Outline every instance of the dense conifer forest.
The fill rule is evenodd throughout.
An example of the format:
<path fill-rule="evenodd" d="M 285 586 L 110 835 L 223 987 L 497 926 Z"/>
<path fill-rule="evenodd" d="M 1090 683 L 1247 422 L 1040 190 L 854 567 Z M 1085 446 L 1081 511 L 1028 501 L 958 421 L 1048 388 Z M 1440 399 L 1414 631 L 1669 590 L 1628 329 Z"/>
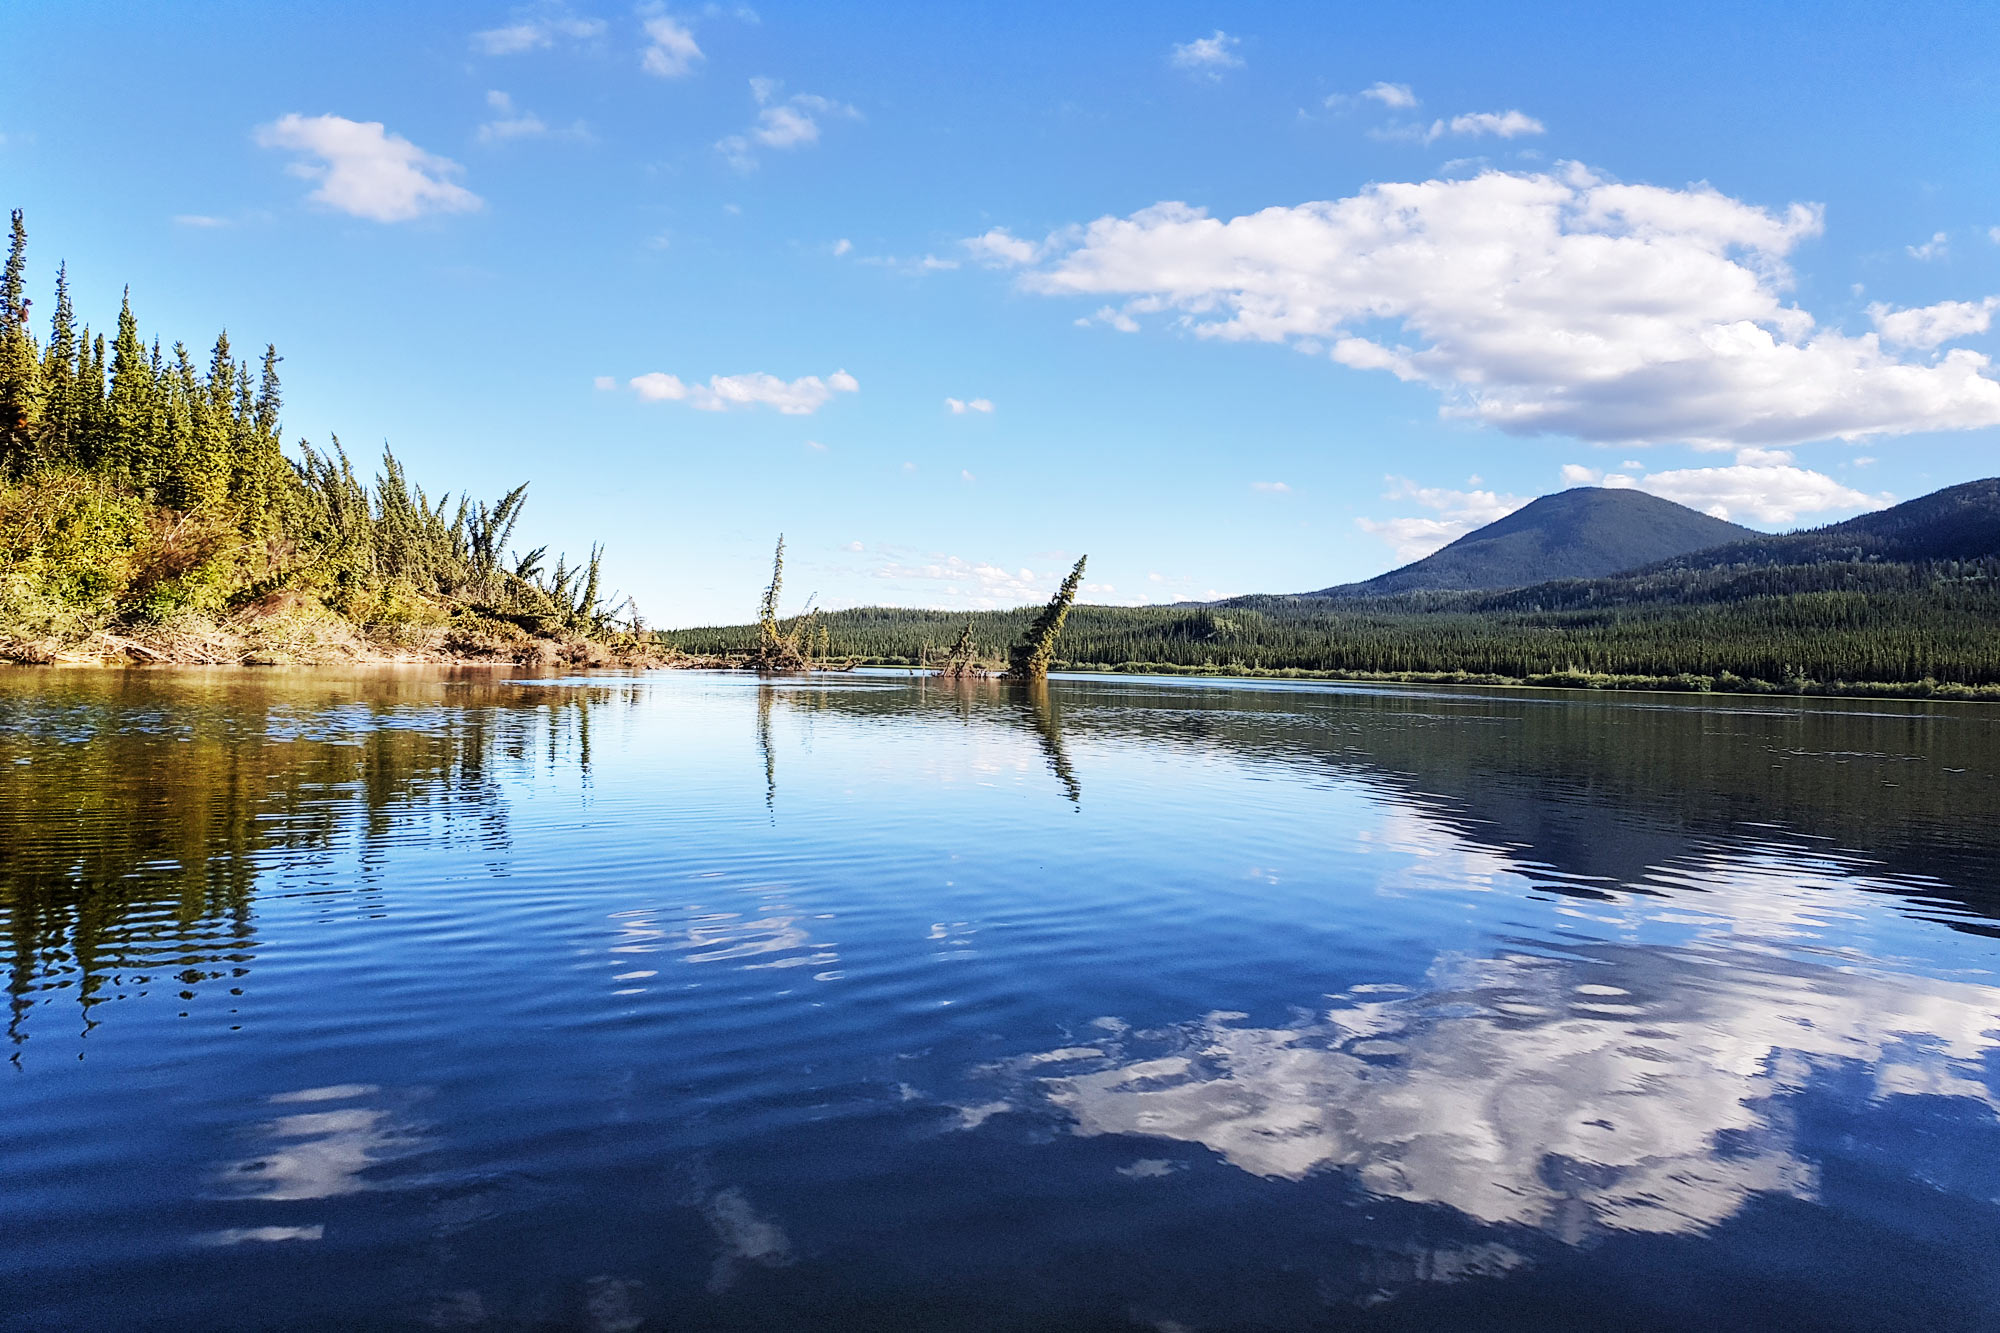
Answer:
<path fill-rule="evenodd" d="M 1074 608 L 1061 642 L 1056 669 L 1450 679 L 1607 687 L 2000 697 L 2000 479 L 1949 488 L 1886 511 L 1812 532 L 1752 539 L 1609 578 L 1557 581 L 1498 591 L 1432 591 L 1377 598 L 1251 596 L 1209 605 Z M 832 652 L 887 664 L 919 664 L 965 633 L 964 614 L 865 607 L 821 616 Z M 1033 611 L 1024 609 L 972 615 L 969 636 L 989 655 L 1018 638 Z M 678 631 L 667 637 L 684 652 L 729 653 L 745 646 L 747 626 Z"/>
<path fill-rule="evenodd" d="M 535 657 L 563 643 L 569 656 L 590 659 L 582 644 L 632 643 L 638 614 L 602 587 L 598 549 L 576 565 L 541 548 L 513 557 L 508 549 L 525 500 L 525 484 L 488 503 L 447 495 L 433 501 L 387 451 L 372 483 L 361 479 L 337 439 L 321 451 L 299 440 L 295 457 L 282 449 L 280 355 L 268 344 L 254 364 L 240 357 L 225 331 L 205 354 L 142 334 L 129 291 L 107 333 L 77 320 L 65 266 L 58 269 L 44 337 L 38 335 L 25 283 L 28 235 L 16 209 L 0 291 L 0 657 L 31 661 L 118 655 L 157 660 L 294 660 L 409 652 Z"/>

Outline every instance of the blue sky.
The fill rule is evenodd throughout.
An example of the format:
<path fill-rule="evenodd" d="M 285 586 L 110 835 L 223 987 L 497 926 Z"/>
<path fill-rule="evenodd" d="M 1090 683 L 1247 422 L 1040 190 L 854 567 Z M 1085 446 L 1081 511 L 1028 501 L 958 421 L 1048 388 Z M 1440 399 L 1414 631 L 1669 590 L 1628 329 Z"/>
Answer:
<path fill-rule="evenodd" d="M 143 327 L 205 347 L 217 330 L 286 355 L 287 433 L 373 455 L 386 440 L 432 490 L 533 484 L 523 536 L 577 552 L 602 539 L 614 580 L 659 624 L 748 618 L 778 532 L 789 539 L 788 603 L 1002 606 L 1039 598 L 1087 550 L 1093 600 L 1125 602 L 1311 588 L 1381 572 L 1540 494 L 1583 481 L 1636 485 L 1767 530 L 1815 524 L 1999 470 L 2000 154 L 1993 145 L 2000 10 L 1985 4 L 1455 5 L 789 6 L 108 4 L 69 0 L 9 8 L 10 77 L 0 85 L 0 198 L 28 211 L 35 292 L 66 258 L 82 316 L 106 327 L 127 281 Z"/>

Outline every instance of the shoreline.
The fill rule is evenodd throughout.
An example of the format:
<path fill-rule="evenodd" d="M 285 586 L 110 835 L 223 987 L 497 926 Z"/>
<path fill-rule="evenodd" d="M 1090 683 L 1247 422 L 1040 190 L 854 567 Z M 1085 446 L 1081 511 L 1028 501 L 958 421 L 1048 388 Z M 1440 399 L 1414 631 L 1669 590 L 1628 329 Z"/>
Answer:
<path fill-rule="evenodd" d="M 1607 675 L 1573 672 L 1520 677 L 1460 671 L 1374 672 L 1238 666 L 1224 669 L 1157 663 L 1090 664 L 1056 663 L 1051 674 L 1082 680 L 1098 677 L 1156 677 L 1181 680 L 1299 681 L 1304 682 L 1464 686 L 1484 688 L 1563 690 L 1584 693 L 1630 692 L 1704 696 L 1742 696 L 1772 698 L 1863 698 L 2000 704 L 2000 685 L 1969 685 L 1925 679 L 1914 682 L 1767 681 L 1730 675 L 1706 676 L 1691 673 L 1671 676 Z M 932 672 L 900 662 L 863 660 L 856 666 L 934 676 Z M 711 665 L 726 667 L 732 664 L 711 659 Z"/>
<path fill-rule="evenodd" d="M 355 624 L 329 612 L 277 616 L 189 617 L 158 625 L 103 628 L 70 635 L 12 635 L 0 639 L 0 663 L 23 666 L 132 667 L 220 666 L 274 667 L 482 664 L 522 666 L 648 667 L 712 661 L 690 657 L 657 642 L 628 634 L 600 640 L 573 634 L 535 634 L 509 623 L 485 619 L 418 627 L 404 625 L 375 628 Z"/>
<path fill-rule="evenodd" d="M 423 666 L 568 667 L 590 669 L 685 669 L 757 672 L 746 658 L 689 654 L 659 642 L 627 634 L 610 640 L 532 634 L 502 621 L 375 633 L 329 614 L 284 622 L 185 620 L 165 625 L 95 631 L 73 639 L 0 638 L 0 666 L 97 668 Z M 1776 698 L 1883 699 L 2000 704 L 2000 685 L 1970 685 L 1926 679 L 1912 682 L 1768 681 L 1731 675 L 1637 676 L 1566 672 L 1523 677 L 1452 670 L 1379 672 L 1133 662 L 1116 664 L 1054 663 L 1053 673 L 1083 681 L 1095 677 L 1149 677 L 1193 681 L 1277 681 L 1556 690 L 1585 694 L 1632 693 Z M 871 668 L 956 683 L 908 662 L 849 660 L 785 676 L 835 675 Z M 958 680 L 999 680 L 1005 674 L 981 672 Z"/>

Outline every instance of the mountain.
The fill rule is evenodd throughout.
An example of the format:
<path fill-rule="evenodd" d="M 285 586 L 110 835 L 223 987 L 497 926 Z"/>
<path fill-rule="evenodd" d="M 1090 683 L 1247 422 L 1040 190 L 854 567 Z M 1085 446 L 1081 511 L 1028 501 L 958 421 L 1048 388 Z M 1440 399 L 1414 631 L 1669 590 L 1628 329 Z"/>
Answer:
<path fill-rule="evenodd" d="M 1303 596 L 1321 598 L 1371 598 L 1423 591 L 1511 588 L 1554 580 L 1598 578 L 1726 544 L 1753 543 L 1761 534 L 1639 490 L 1584 487 L 1545 496 L 1411 564 L 1366 581 L 1326 588 Z"/>
<path fill-rule="evenodd" d="M 1753 534 L 1749 539 L 1675 555 L 1633 573 L 1743 566 L 1797 566 L 1842 562 L 1897 563 L 2000 558 L 2000 476 L 1956 485 L 1895 506 L 1821 528 L 1780 535 Z"/>

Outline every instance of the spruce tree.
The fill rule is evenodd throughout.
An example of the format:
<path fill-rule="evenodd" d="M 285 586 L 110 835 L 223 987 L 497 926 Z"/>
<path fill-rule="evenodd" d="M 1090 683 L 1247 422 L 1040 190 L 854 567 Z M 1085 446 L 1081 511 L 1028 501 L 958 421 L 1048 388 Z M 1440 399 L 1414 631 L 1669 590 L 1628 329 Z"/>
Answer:
<path fill-rule="evenodd" d="M 152 381 L 126 289 L 111 348 L 105 418 L 98 444 L 98 464 L 115 478 L 135 486 L 141 483 L 138 459 L 150 424 Z"/>
<path fill-rule="evenodd" d="M 145 399 L 133 465 L 141 493 L 155 500 L 167 478 L 170 443 L 170 387 L 160 339 L 157 334 L 151 344 L 145 384 Z"/>
<path fill-rule="evenodd" d="M 184 343 L 175 343 L 173 365 L 163 384 L 160 438 L 153 489 L 156 500 L 175 509 L 199 508 L 202 498 L 202 473 L 199 438 L 206 413 L 206 398 L 197 379 L 192 359 Z"/>
<path fill-rule="evenodd" d="M 230 465 L 228 490 L 231 500 L 237 505 L 243 530 L 247 535 L 262 536 L 266 514 L 266 454 L 256 427 L 256 418 L 248 365 L 238 365 L 235 381 L 236 399 L 228 424 Z"/>
<path fill-rule="evenodd" d="M 206 385 L 210 406 L 220 416 L 232 411 L 235 397 L 235 381 L 237 365 L 231 354 L 226 328 L 219 334 L 212 350 L 207 376 Z"/>
<path fill-rule="evenodd" d="M 177 503 L 181 508 L 206 509 L 222 504 L 228 496 L 232 469 L 230 430 L 231 402 L 226 398 L 217 403 L 215 379 L 217 361 L 212 360 L 209 380 L 205 383 L 197 379 L 191 358 L 183 345 L 176 344 L 176 393 L 187 400 L 183 412 L 186 432 L 178 459 Z M 225 384 L 233 380 L 234 367 L 224 342 L 219 345 L 219 363 Z"/>
<path fill-rule="evenodd" d="M 1010 652 L 1009 678 L 1030 681 L 1044 679 L 1054 655 L 1054 648 L 1080 585 L 1088 555 L 1078 560 L 1058 591 L 1029 627 L 1022 641 L 1016 644 Z"/>
<path fill-rule="evenodd" d="M 102 333 L 92 337 L 87 326 L 82 337 L 79 358 L 79 380 L 77 388 L 78 428 L 74 449 L 79 461 L 88 465 L 102 456 L 106 418 L 106 344 Z M 89 354 L 87 363 L 82 354 L 86 347 Z"/>
<path fill-rule="evenodd" d="M 41 386 L 39 358 L 29 326 L 30 303 L 25 294 L 26 237 L 23 212 L 16 208 L 11 215 L 11 238 L 4 274 L 0 274 L 0 470 L 15 476 L 29 468 L 32 460 Z"/>
<path fill-rule="evenodd" d="M 57 274 L 54 311 L 42 365 L 44 393 L 37 449 L 39 462 L 62 464 L 73 459 L 80 422 L 79 348 L 65 265 L 60 265 Z"/>
<path fill-rule="evenodd" d="M 275 344 L 267 344 L 263 359 L 261 381 L 256 403 L 256 421 L 258 432 L 272 443 L 274 448 L 280 444 L 279 433 L 282 398 L 277 366 L 283 359 L 276 353 Z"/>

